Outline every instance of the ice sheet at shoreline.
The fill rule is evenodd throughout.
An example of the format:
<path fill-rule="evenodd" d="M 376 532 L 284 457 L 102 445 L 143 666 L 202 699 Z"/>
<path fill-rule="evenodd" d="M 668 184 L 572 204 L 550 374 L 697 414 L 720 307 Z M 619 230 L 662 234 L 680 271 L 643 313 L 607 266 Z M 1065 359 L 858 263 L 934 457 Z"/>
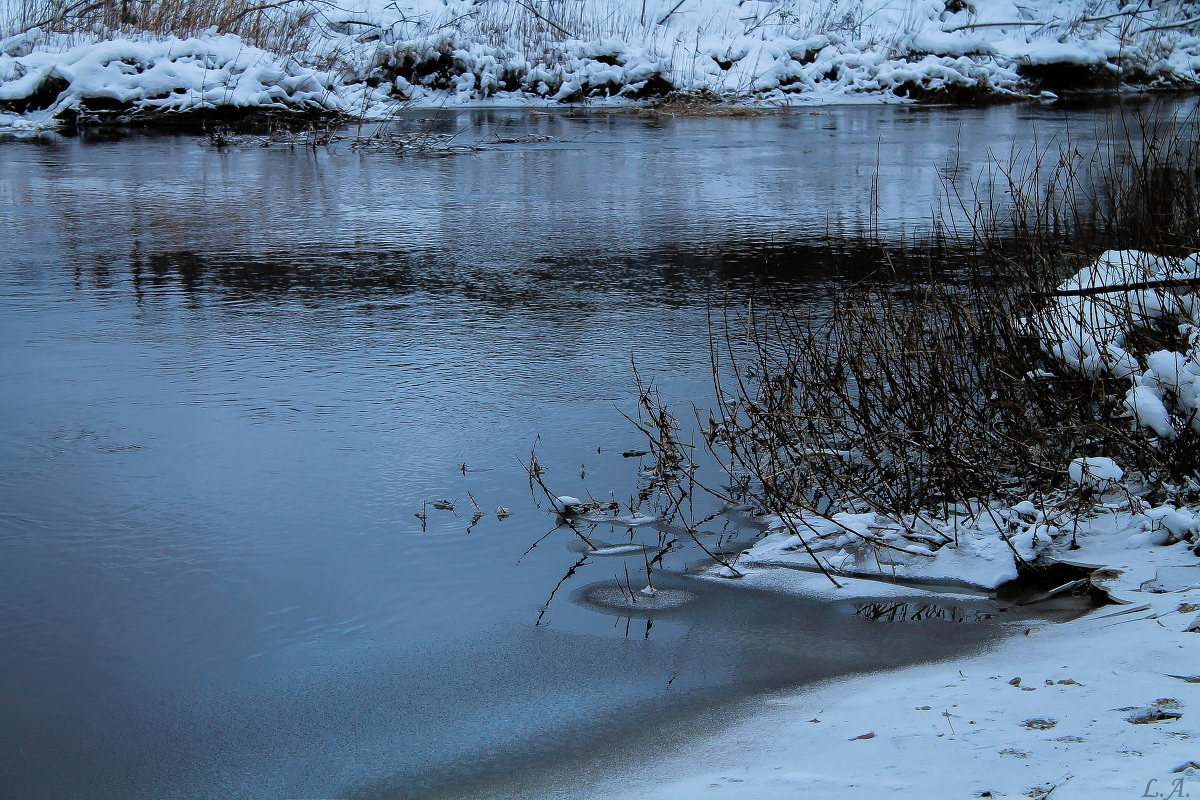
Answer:
<path fill-rule="evenodd" d="M 1196 582 L 1179 578 L 1200 574 L 1200 566 L 1184 544 L 1158 549 L 1127 541 L 1118 521 L 1102 519 L 1096 528 L 1084 531 L 1079 560 L 1109 565 L 1115 575 L 1104 582 L 1129 605 L 1105 607 L 1073 622 L 1038 626 L 977 657 L 852 678 L 766 699 L 754 714 L 603 785 L 593 796 L 608 798 L 633 796 L 665 800 L 738 796 L 782 800 L 809 794 L 836 800 L 869 794 L 925 797 L 1026 796 L 1036 789 L 1066 798 L 1166 796 L 1182 781 L 1183 791 L 1200 782 L 1194 743 L 1200 732 L 1193 633 L 1184 632 L 1200 607 Z M 775 588 L 787 590 L 788 576 L 782 575 Z"/>

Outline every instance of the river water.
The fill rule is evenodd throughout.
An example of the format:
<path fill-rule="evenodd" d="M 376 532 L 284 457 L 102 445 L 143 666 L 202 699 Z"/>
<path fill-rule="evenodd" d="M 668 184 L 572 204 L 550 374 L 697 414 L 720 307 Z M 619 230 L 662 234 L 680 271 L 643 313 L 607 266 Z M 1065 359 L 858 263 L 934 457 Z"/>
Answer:
<path fill-rule="evenodd" d="M 661 576 L 696 600 L 656 619 L 602 612 L 572 598 L 623 570 L 621 559 L 600 559 L 569 580 L 536 626 L 550 591 L 579 556 L 570 535 L 557 534 L 521 558 L 555 521 L 533 502 L 521 464 L 535 443 L 556 492 L 624 497 L 636 489 L 637 462 L 620 454 L 643 443 L 620 412 L 635 409 L 630 359 L 671 398 L 704 404 L 709 396 L 707 301 L 738 295 L 762 275 L 802 296 L 837 281 L 825 239 L 874 231 L 898 241 L 927 231 L 946 185 L 969 186 L 994 151 L 1096 136 L 1114 109 L 1069 112 L 1020 106 L 969 111 L 845 107 L 741 119 L 669 119 L 511 111 L 446 112 L 402 119 L 404 130 L 445 134 L 482 149 L 438 158 L 349 148 L 224 147 L 176 136 L 58 137 L 0 142 L 0 796 L 27 798 L 573 796 L 586 775 L 634 768 L 662 748 L 739 713 L 752 695 L 827 677 L 962 652 L 1006 633 L 1003 624 L 880 625 L 837 607 L 679 576 Z"/>

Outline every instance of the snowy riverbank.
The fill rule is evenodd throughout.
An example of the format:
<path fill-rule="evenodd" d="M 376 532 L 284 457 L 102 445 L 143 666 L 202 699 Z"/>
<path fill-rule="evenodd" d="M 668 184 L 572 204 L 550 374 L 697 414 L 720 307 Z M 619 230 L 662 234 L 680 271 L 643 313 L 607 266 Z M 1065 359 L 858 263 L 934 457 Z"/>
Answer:
<path fill-rule="evenodd" d="M 173 119 L 171 115 L 224 112 L 227 118 L 258 111 L 380 119 L 408 107 L 489 104 L 629 103 L 679 92 L 756 105 L 923 101 L 969 103 L 1028 97 L 1053 98 L 1055 91 L 1194 88 L 1200 85 L 1200 18 L 1182 1 L 1095 4 L 1082 0 L 1046 0 L 1030 6 L 1003 0 L 851 0 L 777 0 L 746 2 L 731 0 L 607 0 L 601 3 L 545 0 L 530 4 L 509 0 L 412 0 L 385 4 L 369 0 L 345 7 L 309 0 L 296 0 L 269 11 L 291 35 L 255 42 L 212 30 L 155 35 L 79 20 L 73 29 L 70 14 L 41 17 L 23 0 L 4 0 L 0 16 L 0 126 L 34 129 L 71 122 Z"/>
<path fill-rule="evenodd" d="M 1180 476 L 1173 483 L 1159 467 L 1143 475 L 1101 455 L 1077 458 L 1064 467 L 1060 489 L 1018 501 L 961 505 L 944 519 L 872 512 L 776 515 L 765 537 L 711 577 L 829 599 L 881 598 L 878 624 L 955 624 L 930 620 L 929 606 L 947 595 L 915 587 L 913 582 L 986 591 L 1039 569 L 1050 582 L 1021 600 L 1031 605 L 1073 592 L 1106 596 L 1115 601 L 1068 623 L 1023 626 L 992 651 L 964 659 L 834 682 L 771 699 L 747 720 L 643 770 L 645 775 L 611 795 L 662 798 L 731 797 L 773 798 L 878 796 L 889 792 L 914 797 L 1183 797 L 1200 781 L 1195 648 L 1200 642 L 1200 523 L 1194 468 L 1184 466 L 1195 444 L 1173 451 Z M 1110 251 L 1058 287 L 1034 324 L 1054 372 L 1033 372 L 1025 380 L 1063 380 L 1081 374 L 1097 381 L 1093 398 L 1113 397 L 1134 435 L 1144 435 L 1147 449 L 1164 452 L 1200 431 L 1200 307 L 1195 294 L 1200 258 L 1160 258 L 1136 251 Z M 1178 349 L 1148 349 L 1137 333 L 1154 329 Z"/>
<path fill-rule="evenodd" d="M 762 798 L 896 796 L 939 798 L 999 797 L 1072 798 L 1168 796 L 1181 779 L 1184 793 L 1200 785 L 1199 721 L 1195 650 L 1200 634 L 1184 632 L 1200 609 L 1200 565 L 1185 545 L 1149 549 L 1139 543 L 1128 545 L 1129 533 L 1115 528 L 1085 537 L 1078 559 L 1110 566 L 1105 588 L 1129 605 L 1105 607 L 1072 622 L 1034 626 L 988 652 L 955 661 L 857 677 L 767 699 L 750 719 L 689 745 L 688 750 L 643 766 L 642 774 L 597 796 L 658 798 L 747 797 Z M 751 574 L 750 580 L 785 589 L 788 576 L 777 571 Z M 820 586 L 802 579 L 801 592 Z"/>

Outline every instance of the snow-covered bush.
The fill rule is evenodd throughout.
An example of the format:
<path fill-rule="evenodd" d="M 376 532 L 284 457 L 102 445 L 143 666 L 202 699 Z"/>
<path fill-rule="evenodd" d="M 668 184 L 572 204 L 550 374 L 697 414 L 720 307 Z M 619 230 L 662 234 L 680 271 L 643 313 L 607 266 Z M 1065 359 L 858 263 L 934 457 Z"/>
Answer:
<path fill-rule="evenodd" d="M 1155 256 L 1137 250 L 1109 251 L 1059 287 L 1049 307 L 1032 321 L 1049 357 L 1058 370 L 1092 379 L 1109 398 L 1103 407 L 1121 410 L 1146 446 L 1162 456 L 1162 466 L 1173 481 L 1183 481 L 1200 470 L 1200 318 L 1200 253 L 1183 257 Z"/>

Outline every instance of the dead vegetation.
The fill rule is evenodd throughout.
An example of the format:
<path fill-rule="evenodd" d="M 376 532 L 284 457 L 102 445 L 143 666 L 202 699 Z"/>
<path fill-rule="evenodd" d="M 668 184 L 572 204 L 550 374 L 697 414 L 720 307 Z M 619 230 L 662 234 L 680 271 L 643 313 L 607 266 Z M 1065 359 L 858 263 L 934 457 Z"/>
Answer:
<path fill-rule="evenodd" d="M 12 0 L 3 21 L 5 33 L 18 33 L 36 28 L 55 33 L 92 33 L 104 36 L 148 34 L 161 37 L 174 36 L 184 37 L 212 29 L 222 34 L 231 33 L 256 46 L 276 52 L 301 52 L 307 48 L 312 31 L 310 24 L 323 4 L 317 0 L 271 0 L 247 3 L 242 0 Z"/>
<path fill-rule="evenodd" d="M 641 116 L 660 118 L 676 118 L 699 117 L 726 118 L 755 117 L 771 113 L 777 113 L 777 109 L 735 103 L 712 93 L 672 91 L 658 100 L 647 105 L 636 108 L 636 113 Z"/>
<path fill-rule="evenodd" d="M 239 124 L 202 121 L 202 129 L 205 139 L 210 146 L 219 149 L 234 147 L 272 147 L 283 146 L 291 148 L 313 149 L 329 147 L 347 138 L 343 132 L 343 126 L 337 118 L 312 119 L 279 117 L 265 119 L 259 126 L 249 125 L 244 121 Z"/>
<path fill-rule="evenodd" d="M 1015 523 L 996 512 L 1030 496 L 1078 517 L 1103 499 L 1084 482 L 1072 488 L 1065 468 L 1073 459 L 1105 455 L 1123 465 L 1142 496 L 1126 496 L 1125 505 L 1195 497 L 1200 489 L 1200 438 L 1180 411 L 1174 422 L 1181 435 L 1172 439 L 1133 425 L 1123 402 L 1129 379 L 1069 370 L 1045 349 L 1057 331 L 1047 310 L 1061 282 L 1109 249 L 1134 248 L 1175 256 L 1200 250 L 1200 167 L 1196 118 L 1179 121 L 1147 113 L 1131 118 L 1129 128 L 1110 130 L 1104 146 L 1083 153 L 1069 141 L 1011 156 L 983 178 L 977 203 L 953 193 L 938 232 L 913 262 L 896 266 L 880 246 L 881 270 L 872 277 L 830 292 L 825 312 L 816 315 L 771 285 L 763 285 L 747 304 L 717 303 L 710 316 L 712 371 L 717 406 L 691 411 L 703 433 L 703 458 L 682 437 L 680 423 L 653 389 L 641 383 L 640 429 L 648 438 L 665 515 L 692 531 L 698 526 L 689 513 L 698 490 L 731 507 L 746 506 L 775 515 L 823 569 L 813 549 L 848 535 L 857 536 L 881 558 L 890 550 L 929 555 L 958 536 L 929 534 L 948 520 L 970 524 L 985 518 L 1003 532 Z M 1128 320 L 1137 330 L 1128 350 L 1139 359 L 1156 349 L 1181 346 L 1173 321 L 1150 327 Z M 864 534 L 836 522 L 838 512 L 874 512 L 885 529 Z M 720 464 L 723 475 L 701 478 L 700 462 Z M 820 533 L 807 521 L 816 519 L 827 525 Z"/>

